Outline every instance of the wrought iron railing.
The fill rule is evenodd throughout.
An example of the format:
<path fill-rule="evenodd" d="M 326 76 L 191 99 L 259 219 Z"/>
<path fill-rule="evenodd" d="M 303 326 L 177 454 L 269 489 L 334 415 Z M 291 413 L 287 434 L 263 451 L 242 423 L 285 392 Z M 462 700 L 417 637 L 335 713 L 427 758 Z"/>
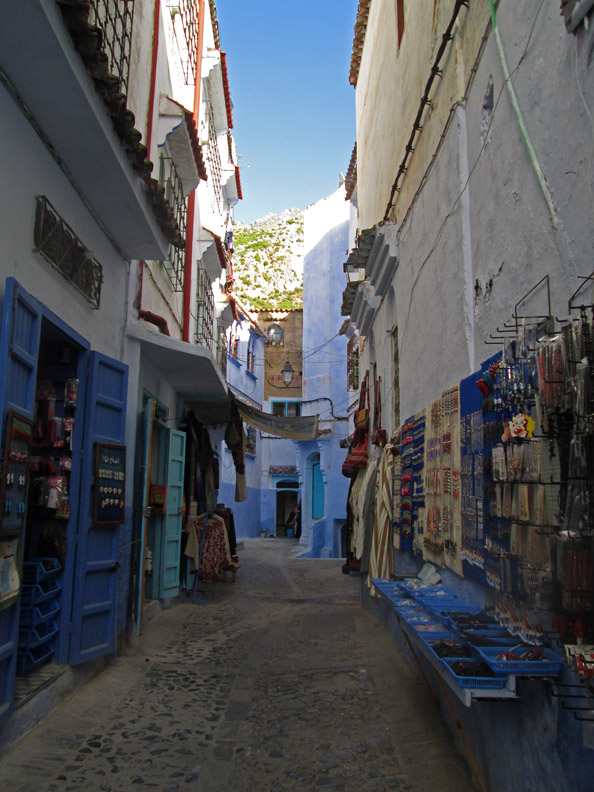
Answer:
<path fill-rule="evenodd" d="M 130 66 L 134 3 L 134 0 L 90 0 L 89 23 L 97 27 L 101 30 L 103 40 L 102 48 L 108 56 L 109 62 L 109 71 L 120 79 L 120 90 L 123 94 L 127 94 Z"/>
<path fill-rule="evenodd" d="M 187 85 L 193 85 L 195 81 L 199 34 L 199 27 L 198 0 L 167 0 L 167 5 L 170 11 L 184 77 Z"/>
<path fill-rule="evenodd" d="M 207 151 L 207 165 L 209 173 L 208 183 L 211 189 L 212 207 L 215 212 L 222 212 L 222 168 L 221 159 L 213 113 L 212 106 L 209 102 L 208 107 L 208 115 L 209 131 Z"/>
<path fill-rule="evenodd" d="M 171 244 L 169 248 L 168 259 L 162 262 L 164 267 L 168 274 L 174 291 L 183 291 L 184 285 L 185 261 L 185 244 L 187 224 L 187 202 L 183 192 L 183 186 L 172 158 L 161 155 L 159 163 L 159 182 L 165 189 L 164 197 L 168 204 L 172 214 L 172 220 L 176 221 L 181 237 L 179 244 Z"/>
<path fill-rule="evenodd" d="M 195 337 L 196 343 L 214 352 L 214 297 L 210 280 L 206 271 L 201 264 L 198 264 L 197 277 L 196 310 L 196 333 Z"/>
<path fill-rule="evenodd" d="M 101 287 L 103 280 L 102 266 L 90 253 L 68 224 L 63 220 L 45 196 L 37 196 L 37 202 L 34 232 L 34 248 L 77 290 L 83 295 L 94 308 L 100 308 Z"/>

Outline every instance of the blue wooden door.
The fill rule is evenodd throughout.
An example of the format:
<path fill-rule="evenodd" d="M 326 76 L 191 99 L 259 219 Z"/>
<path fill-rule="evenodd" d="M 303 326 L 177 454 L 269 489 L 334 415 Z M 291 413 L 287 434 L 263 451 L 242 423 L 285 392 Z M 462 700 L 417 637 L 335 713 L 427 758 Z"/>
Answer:
<path fill-rule="evenodd" d="M 0 338 L 0 406 L 1 428 L 3 436 L 7 409 L 14 409 L 30 417 L 34 414 L 38 354 L 41 324 L 41 306 L 12 278 L 8 278 L 6 282 Z M 0 720 L 4 719 L 10 711 L 14 697 L 14 681 L 15 677 L 19 611 L 17 598 L 0 603 Z M 24 537 L 20 535 L 18 553 L 22 556 L 22 544 Z M 4 437 L 0 446 L 4 449 Z"/>
<path fill-rule="evenodd" d="M 312 461 L 312 519 L 321 519 L 324 515 L 324 485 L 319 456 Z"/>
<path fill-rule="evenodd" d="M 161 534 L 161 545 L 159 579 L 159 598 L 176 597 L 179 592 L 179 571 L 181 548 L 185 447 L 186 437 L 184 433 L 176 430 L 167 430 L 167 485 L 166 508 Z"/>
<path fill-rule="evenodd" d="M 84 446 L 82 454 L 81 491 L 79 507 L 69 662 L 74 665 L 115 650 L 118 564 L 120 524 L 95 524 L 93 517 L 93 483 L 96 443 L 124 444 L 128 370 L 127 365 L 96 352 L 90 352 L 84 423 Z"/>

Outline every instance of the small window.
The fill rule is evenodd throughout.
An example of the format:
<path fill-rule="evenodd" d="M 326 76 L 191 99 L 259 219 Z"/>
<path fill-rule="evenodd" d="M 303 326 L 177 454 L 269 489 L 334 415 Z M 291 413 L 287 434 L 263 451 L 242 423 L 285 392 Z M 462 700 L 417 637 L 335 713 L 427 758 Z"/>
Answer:
<path fill-rule="evenodd" d="M 266 332 L 268 343 L 273 346 L 284 346 L 284 332 L 281 326 L 277 323 L 271 323 L 268 327 Z"/>
<path fill-rule="evenodd" d="M 277 416 L 286 417 L 297 417 L 301 416 L 301 402 L 296 402 L 274 401 L 272 404 L 272 414 Z"/>
<path fill-rule="evenodd" d="M 256 455 L 256 439 L 257 441 L 256 429 L 248 424 L 244 424 L 246 432 L 246 444 L 245 449 L 246 453 Z"/>

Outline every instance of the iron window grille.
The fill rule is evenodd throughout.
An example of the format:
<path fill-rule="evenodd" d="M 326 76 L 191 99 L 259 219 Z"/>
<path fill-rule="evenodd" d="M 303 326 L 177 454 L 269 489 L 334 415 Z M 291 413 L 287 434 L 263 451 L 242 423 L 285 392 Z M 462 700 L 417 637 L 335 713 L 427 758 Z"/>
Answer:
<path fill-rule="evenodd" d="M 181 240 L 179 244 L 170 244 L 169 248 L 168 259 L 162 263 L 170 278 L 173 290 L 177 292 L 183 291 L 184 285 L 185 257 L 185 244 L 187 224 L 187 203 L 183 193 L 182 183 L 176 169 L 172 158 L 161 155 L 159 165 L 159 182 L 165 189 L 164 198 L 168 203 L 181 234 Z"/>
<path fill-rule="evenodd" d="M 359 358 L 358 339 L 352 338 L 348 341 L 347 350 L 347 386 L 349 390 L 356 390 L 359 386 Z"/>
<path fill-rule="evenodd" d="M 199 34 L 199 23 L 198 0 L 166 0 L 170 11 L 177 45 L 186 85 L 194 85 L 195 81 Z M 180 22 L 177 21 L 178 15 Z"/>
<path fill-rule="evenodd" d="M 198 263 L 197 278 L 196 323 L 196 343 L 213 351 L 214 351 L 214 297 L 210 280 L 203 266 Z"/>
<path fill-rule="evenodd" d="M 120 84 L 120 92 L 127 94 L 130 66 L 133 20 L 134 0 L 90 0 L 89 24 L 100 29 L 102 36 L 102 46 L 108 57 L 109 63 L 108 68 L 111 73 L 118 77 Z"/>
<path fill-rule="evenodd" d="M 45 196 L 37 196 L 36 216 L 34 230 L 34 245 L 36 250 L 96 309 L 100 308 L 101 287 L 103 280 L 103 267 L 91 254 L 67 223 L 60 216 Z"/>
<path fill-rule="evenodd" d="M 208 102 L 208 119 L 209 131 L 207 153 L 208 151 L 209 177 L 208 181 L 212 191 L 212 202 L 214 211 L 222 212 L 222 168 L 220 152 L 213 114 L 212 105 Z"/>

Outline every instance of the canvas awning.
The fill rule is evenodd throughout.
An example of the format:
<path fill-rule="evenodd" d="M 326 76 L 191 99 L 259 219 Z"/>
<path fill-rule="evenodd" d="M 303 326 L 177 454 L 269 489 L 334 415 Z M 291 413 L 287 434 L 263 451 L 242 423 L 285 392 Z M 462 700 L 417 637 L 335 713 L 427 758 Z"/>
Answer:
<path fill-rule="evenodd" d="M 317 437 L 318 425 L 318 416 L 285 417 L 265 413 L 236 399 L 237 407 L 242 418 L 245 422 L 260 430 L 278 437 L 297 440 L 313 440 Z"/>

